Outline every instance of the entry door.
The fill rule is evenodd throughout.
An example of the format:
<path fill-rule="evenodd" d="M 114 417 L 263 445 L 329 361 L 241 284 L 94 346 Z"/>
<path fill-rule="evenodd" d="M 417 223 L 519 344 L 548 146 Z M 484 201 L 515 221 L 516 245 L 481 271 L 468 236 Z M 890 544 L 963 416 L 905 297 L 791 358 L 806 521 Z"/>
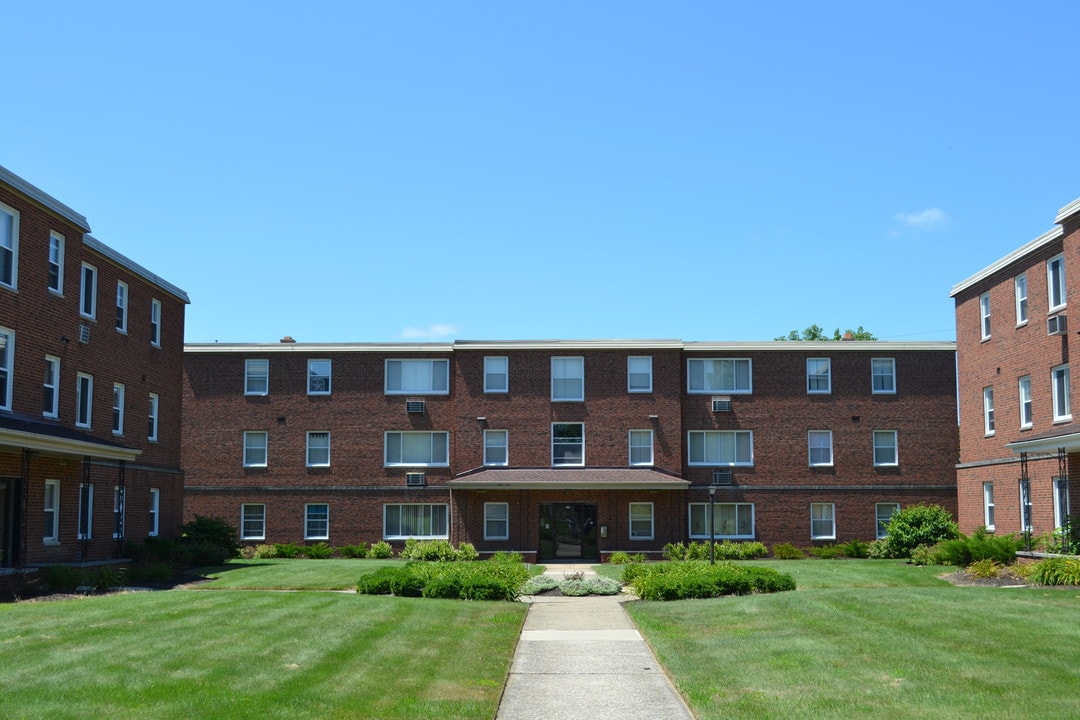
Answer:
<path fill-rule="evenodd" d="M 597 539 L 596 505 L 583 503 L 546 503 L 541 505 L 540 514 L 540 539 L 539 560 L 595 560 L 599 559 Z"/>
<path fill-rule="evenodd" d="M 11 496 L 11 481 L 0 477 L 0 567 L 10 567 L 12 562 L 11 553 L 14 539 L 12 511 L 13 507 Z"/>

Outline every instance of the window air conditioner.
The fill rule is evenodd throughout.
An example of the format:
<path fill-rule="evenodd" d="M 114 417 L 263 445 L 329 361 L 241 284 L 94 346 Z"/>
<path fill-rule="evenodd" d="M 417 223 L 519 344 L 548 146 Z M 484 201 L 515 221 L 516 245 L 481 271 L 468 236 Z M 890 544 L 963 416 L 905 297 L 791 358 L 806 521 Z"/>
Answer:
<path fill-rule="evenodd" d="M 79 342 L 83 344 L 88 344 L 90 339 L 90 327 L 84 323 L 79 326 Z"/>
<path fill-rule="evenodd" d="M 718 470 L 713 472 L 713 485 L 731 485 L 733 482 L 733 475 L 731 470 Z"/>
<path fill-rule="evenodd" d="M 1067 333 L 1067 317 L 1064 315 L 1055 315 L 1047 319 L 1048 331 L 1048 335 L 1063 335 Z"/>
<path fill-rule="evenodd" d="M 406 401 L 406 409 L 408 413 L 425 413 L 425 400 L 419 400 L 411 399 Z"/>
<path fill-rule="evenodd" d="M 424 486 L 426 484 L 425 473 L 419 472 L 406 473 L 406 485 L 412 487 Z"/>
<path fill-rule="evenodd" d="M 712 412 L 731 412 L 731 397 L 723 396 L 712 398 Z"/>

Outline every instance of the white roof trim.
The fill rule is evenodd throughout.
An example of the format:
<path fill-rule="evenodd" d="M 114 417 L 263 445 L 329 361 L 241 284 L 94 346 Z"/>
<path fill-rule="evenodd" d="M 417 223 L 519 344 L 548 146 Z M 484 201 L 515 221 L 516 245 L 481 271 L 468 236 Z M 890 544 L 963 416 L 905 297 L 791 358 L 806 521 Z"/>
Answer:
<path fill-rule="evenodd" d="M 187 293 L 181 289 L 167 281 L 88 234 L 83 237 L 84 243 L 87 247 L 120 266 L 140 276 L 144 279 L 171 294 L 186 303 L 190 303 Z"/>
<path fill-rule="evenodd" d="M 1061 224 L 1072 215 L 1080 211 L 1080 197 L 1065 206 L 1059 211 L 1055 219 L 1055 223 Z"/>
<path fill-rule="evenodd" d="M 1059 238 L 1064 234 L 1061 227 L 1057 226 L 976 273 L 965 280 L 953 286 L 949 297 L 954 297 L 961 292 L 992 275 L 1019 259 L 1037 249 L 1042 247 Z"/>
<path fill-rule="evenodd" d="M 11 187 L 78 226 L 85 232 L 91 231 L 87 219 L 83 216 L 58 200 L 0 165 L 0 180 Z"/>
<path fill-rule="evenodd" d="M 137 449 L 109 446 L 96 443 L 55 437 L 29 432 L 7 429 L 0 429 L 0 446 L 11 446 L 54 454 L 90 456 L 96 458 L 132 461 L 143 451 Z"/>
<path fill-rule="evenodd" d="M 956 341 L 842 341 L 747 341 L 715 342 L 709 341 L 684 343 L 683 349 L 688 352 L 719 352 L 786 351 L 807 352 L 812 351 L 821 354 L 831 354 L 835 352 L 855 351 L 884 353 L 890 351 L 920 351 L 933 350 L 956 351 Z"/>
<path fill-rule="evenodd" d="M 1059 448 L 1063 448 L 1068 452 L 1077 452 L 1080 448 L 1080 433 L 1075 432 L 1069 434 L 1053 437 L 1007 443 L 1005 447 L 1014 453 L 1029 452 L 1056 452 Z"/>

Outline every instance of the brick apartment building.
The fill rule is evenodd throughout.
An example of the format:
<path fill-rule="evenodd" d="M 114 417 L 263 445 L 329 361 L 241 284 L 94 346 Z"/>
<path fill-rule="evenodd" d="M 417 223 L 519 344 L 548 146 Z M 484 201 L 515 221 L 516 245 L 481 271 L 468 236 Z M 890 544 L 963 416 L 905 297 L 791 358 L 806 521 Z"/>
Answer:
<path fill-rule="evenodd" d="M 967 533 L 982 525 L 996 532 L 1045 534 L 1063 526 L 1078 507 L 1069 497 L 1069 478 L 1080 453 L 1080 426 L 1073 421 L 1070 363 L 1072 339 L 1080 328 L 1067 325 L 1067 278 L 1080 279 L 1080 198 L 1064 207 L 1057 215 L 1054 228 L 954 286 L 958 349 L 961 462 L 957 472 L 960 526 Z"/>
<path fill-rule="evenodd" d="M 471 542 L 483 553 L 518 550 L 531 560 L 598 559 L 618 550 L 658 554 L 666 543 L 708 538 L 710 505 L 716 538 L 807 545 L 876 538 L 896 508 L 924 501 L 956 510 L 955 466 L 959 453 L 956 417 L 955 347 L 954 343 L 838 342 L 528 341 L 410 344 L 305 344 L 286 339 L 276 344 L 188 344 L 185 351 L 183 461 L 186 480 L 186 517 L 219 516 L 237 527 L 245 544 L 326 541 L 333 545 L 386 540 L 398 546 L 409 537 Z"/>
<path fill-rule="evenodd" d="M 180 466 L 181 396 L 186 293 L 90 236 L 86 218 L 4 168 L 0 168 L 0 575 L 12 575 L 12 569 L 55 563 L 88 562 L 118 557 L 125 539 L 174 534 L 182 521 L 183 481 Z"/>

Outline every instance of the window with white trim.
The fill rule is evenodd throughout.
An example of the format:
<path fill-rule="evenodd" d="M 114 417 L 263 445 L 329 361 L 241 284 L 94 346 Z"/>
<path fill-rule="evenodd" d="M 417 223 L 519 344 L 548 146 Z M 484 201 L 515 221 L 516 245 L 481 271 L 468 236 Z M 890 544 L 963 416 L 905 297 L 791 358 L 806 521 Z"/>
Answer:
<path fill-rule="evenodd" d="M 326 503 L 310 503 L 305 505 L 305 534 L 304 536 L 306 540 L 329 540 L 329 505 Z"/>
<path fill-rule="evenodd" d="M 77 531 L 77 539 L 82 540 L 88 540 L 92 538 L 93 502 L 94 488 L 93 484 L 82 483 L 79 489 L 79 497 Z"/>
<path fill-rule="evenodd" d="M 551 401 L 584 401 L 584 357 L 551 357 Z"/>
<path fill-rule="evenodd" d="M 0 285 L 13 289 L 17 288 L 18 253 L 19 247 L 19 212 L 10 207 L 0 203 Z"/>
<path fill-rule="evenodd" d="M 12 399 L 14 368 L 14 354 L 15 332 L 6 328 L 0 327 L 0 410 L 12 410 Z"/>
<path fill-rule="evenodd" d="M 93 376 L 81 373 L 77 373 L 77 380 L 76 405 L 76 418 L 75 423 L 77 427 L 87 428 L 91 428 L 92 417 Z"/>
<path fill-rule="evenodd" d="M 160 489 L 156 488 L 150 488 L 148 536 L 154 537 L 159 534 L 160 493 Z"/>
<path fill-rule="evenodd" d="M 654 540 L 654 504 L 650 502 L 630 502 L 629 507 L 629 540 Z"/>
<path fill-rule="evenodd" d="M 899 503 L 884 502 L 886 503 L 876 503 L 875 508 L 876 534 L 876 539 L 882 539 L 886 538 L 888 525 L 893 515 L 901 509 Z"/>
<path fill-rule="evenodd" d="M 81 268 L 80 314 L 85 317 L 92 319 L 96 317 L 97 270 L 97 268 L 83 261 Z"/>
<path fill-rule="evenodd" d="M 1047 272 L 1048 294 L 1049 312 L 1054 312 L 1065 307 L 1067 301 L 1065 276 L 1064 255 L 1059 255 L 1047 261 Z"/>
<path fill-rule="evenodd" d="M 753 466 L 753 431 L 688 431 L 688 464 L 692 466 Z"/>
<path fill-rule="evenodd" d="M 60 370 L 60 359 L 46 354 L 43 387 L 43 416 L 53 418 L 58 417 L 59 386 Z"/>
<path fill-rule="evenodd" d="M 387 359 L 385 363 L 385 394 L 448 394 L 449 361 L 445 359 L 433 359 L 429 360 L 419 359 L 395 360 Z"/>
<path fill-rule="evenodd" d="M 713 520 L 712 529 L 714 538 L 737 539 L 750 539 L 754 537 L 754 505 L 750 503 L 718 503 L 712 503 L 713 511 Z M 707 539 L 709 535 L 709 503 L 691 503 L 689 507 L 690 537 Z"/>
<path fill-rule="evenodd" d="M 266 505 L 259 503 L 243 503 L 241 507 L 241 527 L 240 540 L 264 540 L 266 536 Z"/>
<path fill-rule="evenodd" d="M 1014 280 L 1015 305 L 1016 313 L 1016 324 L 1019 326 L 1028 323 L 1028 294 L 1026 274 L 1019 274 Z"/>
<path fill-rule="evenodd" d="M 990 293 L 985 293 L 980 296 L 979 304 L 980 314 L 980 331 L 982 340 L 988 340 L 991 336 L 991 314 Z"/>
<path fill-rule="evenodd" d="M 484 393 L 504 393 L 508 392 L 508 357 L 496 356 L 484 357 Z"/>
<path fill-rule="evenodd" d="M 808 435 L 809 466 L 814 467 L 833 466 L 832 443 L 832 430 L 809 430 Z"/>
<path fill-rule="evenodd" d="M 989 532 L 995 530 L 995 515 L 994 486 L 994 482 L 983 482 L 984 523 L 985 527 Z"/>
<path fill-rule="evenodd" d="M 654 462 L 654 453 L 653 432 L 650 428 L 645 430 L 629 430 L 629 464 L 632 466 L 652 466 Z"/>
<path fill-rule="evenodd" d="M 1054 516 L 1054 526 L 1056 530 L 1061 530 L 1070 514 L 1068 483 L 1068 479 L 1064 477 L 1056 477 L 1052 478 L 1053 488 Z"/>
<path fill-rule="evenodd" d="M 112 431 L 114 435 L 122 435 L 124 431 L 125 386 L 119 383 L 114 383 L 112 397 Z"/>
<path fill-rule="evenodd" d="M 584 423 L 552 423 L 552 466 L 584 466 Z"/>
<path fill-rule="evenodd" d="M 156 299 L 152 299 L 150 309 L 151 309 L 150 326 L 150 344 L 154 347 L 160 347 L 161 341 L 161 328 L 162 306 L 161 301 Z"/>
<path fill-rule="evenodd" d="M 872 384 L 872 394 L 894 394 L 896 391 L 896 381 L 895 358 L 871 358 Z"/>
<path fill-rule="evenodd" d="M 307 391 L 309 395 L 327 395 L 331 394 L 331 381 L 332 361 L 328 359 L 308 360 L 308 382 Z"/>
<path fill-rule="evenodd" d="M 873 462 L 874 466 L 894 466 L 898 465 L 898 454 L 897 431 L 891 430 L 875 430 L 873 433 Z"/>
<path fill-rule="evenodd" d="M 50 237 L 48 255 L 48 288 L 53 294 L 63 295 L 63 277 L 65 246 L 65 237 L 55 232 L 50 232 Z"/>
<path fill-rule="evenodd" d="M 649 393 L 653 391 L 652 356 L 631 356 L 627 358 L 628 380 L 628 392 L 633 393 Z"/>
<path fill-rule="evenodd" d="M 405 432 L 385 432 L 385 466 L 448 466 L 448 432 L 444 431 L 425 432 L 421 431 L 409 431 Z"/>
<path fill-rule="evenodd" d="M 714 392 L 747 394 L 752 392 L 752 367 L 750 359 L 709 359 L 691 358 L 687 360 L 688 380 L 688 393 L 714 393 Z"/>
<path fill-rule="evenodd" d="M 509 540 L 509 504 L 505 502 L 485 502 L 484 507 L 484 540 Z"/>
<path fill-rule="evenodd" d="M 806 362 L 807 394 L 826 394 L 831 393 L 831 360 L 828 358 L 807 358 Z"/>
<path fill-rule="evenodd" d="M 486 466 L 504 466 L 508 465 L 508 432 L 505 430 L 486 430 L 483 432 L 484 448 L 484 453 L 483 464 Z"/>
<path fill-rule="evenodd" d="M 244 395 L 264 396 L 268 394 L 268 385 L 269 363 L 269 359 L 247 359 L 245 362 L 245 386 Z"/>
<path fill-rule="evenodd" d="M 1031 387 L 1031 380 L 1030 376 L 1024 376 L 1019 378 L 1018 383 L 1019 408 L 1020 416 L 1020 428 L 1030 428 L 1033 424 L 1033 411 Z"/>
<path fill-rule="evenodd" d="M 124 502 L 125 488 L 118 486 L 114 486 L 113 528 L 112 536 L 114 540 L 124 536 L 125 503 Z"/>
<path fill-rule="evenodd" d="M 243 434 L 243 467 L 266 467 L 268 464 L 268 433 L 264 431 L 245 431 Z"/>
<path fill-rule="evenodd" d="M 447 539 L 449 510 L 447 504 L 385 504 L 384 509 L 384 526 L 383 535 L 384 539 Z"/>
<path fill-rule="evenodd" d="M 1021 479 L 1019 483 L 1021 520 L 1021 532 L 1030 533 L 1033 531 L 1033 508 L 1030 490 L 1030 479 Z"/>
<path fill-rule="evenodd" d="M 118 281 L 116 295 L 116 314 L 115 323 L 117 331 L 124 334 L 127 334 L 128 312 L 128 285 L 122 281 Z"/>
<path fill-rule="evenodd" d="M 46 479 L 44 487 L 43 510 L 43 544 L 55 544 L 59 542 L 60 480 Z"/>
<path fill-rule="evenodd" d="M 159 396 L 154 393 L 149 393 L 148 426 L 148 434 L 147 439 L 150 441 L 158 441 L 159 416 Z"/>
<path fill-rule="evenodd" d="M 1069 365 L 1062 365 L 1052 369 L 1053 420 L 1057 422 L 1071 420 L 1071 398 Z"/>
<path fill-rule="evenodd" d="M 995 434 L 994 401 L 994 395 L 992 386 L 983 389 L 984 434 L 988 436 Z"/>
<path fill-rule="evenodd" d="M 330 433 L 326 431 L 309 431 L 306 435 L 306 465 L 309 467 L 328 467 L 330 464 Z"/>
<path fill-rule="evenodd" d="M 832 503 L 811 503 L 810 507 L 811 523 L 811 540 L 819 540 L 836 539 L 835 514 L 835 505 Z"/>

